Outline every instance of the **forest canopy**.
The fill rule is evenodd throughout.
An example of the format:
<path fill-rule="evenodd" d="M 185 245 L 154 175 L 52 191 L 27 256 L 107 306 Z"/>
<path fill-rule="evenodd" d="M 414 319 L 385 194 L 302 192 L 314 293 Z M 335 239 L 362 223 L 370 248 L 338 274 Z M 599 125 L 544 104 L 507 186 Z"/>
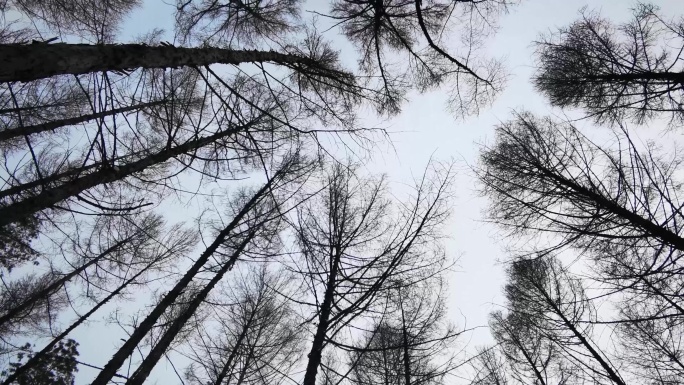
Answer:
<path fill-rule="evenodd" d="M 546 23 L 530 47 L 532 72 L 524 81 L 546 105 L 536 109 L 531 96 L 492 128 L 492 138 L 474 149 L 479 158 L 456 160 L 434 156 L 417 163 L 394 146 L 402 140 L 392 128 L 417 103 L 439 96 L 458 141 L 472 121 L 494 116 L 497 105 L 509 103 L 508 83 L 522 67 L 507 65 L 506 52 L 493 48 L 501 26 L 530 4 L 514 0 L 335 0 L 314 3 L 297 0 L 179 0 L 173 4 L 139 0 L 0 0 L 0 326 L 0 384 L 90 385 L 159 383 L 200 384 L 404 385 L 603 384 L 675 385 L 684 383 L 684 304 L 681 159 L 677 139 L 684 115 L 682 108 L 684 19 L 666 16 L 655 4 L 620 5 L 632 15 L 620 21 L 598 9 L 577 9 L 576 20 L 558 28 Z M 505 283 L 490 277 L 480 282 L 503 293 L 484 308 L 489 324 L 471 324 L 467 314 L 459 318 L 455 298 L 478 295 L 452 289 L 469 271 L 460 271 L 454 240 L 459 227 L 482 226 L 501 253 L 487 256 L 489 245 L 469 256 L 502 271 Z M 398 181 L 378 164 L 390 147 L 413 178 Z M 161 31 L 150 18 L 139 34 L 131 33 L 129 19 L 151 8 L 170 29 Z M 485 209 L 473 220 L 462 203 L 467 190 L 475 188 Z M 426 109 L 411 129 L 426 138 L 435 133 Z M 663 131 L 655 140 L 641 140 L 642 132 Z"/>

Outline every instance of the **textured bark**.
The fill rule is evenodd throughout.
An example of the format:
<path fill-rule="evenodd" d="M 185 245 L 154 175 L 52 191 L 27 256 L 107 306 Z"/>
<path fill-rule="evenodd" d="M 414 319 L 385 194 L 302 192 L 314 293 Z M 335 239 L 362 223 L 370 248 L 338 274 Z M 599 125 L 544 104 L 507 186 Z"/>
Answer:
<path fill-rule="evenodd" d="M 201 67 L 213 64 L 238 64 L 252 62 L 269 62 L 281 64 L 292 64 L 317 65 L 315 61 L 308 58 L 290 54 L 285 54 L 272 51 L 236 50 L 207 47 L 203 48 L 187 48 L 168 45 L 150 46 L 143 44 L 100 44 L 96 45 L 56 43 L 57 44 L 0 44 L 0 82 L 29 81 L 67 74 L 78 75 L 101 71 L 120 71 L 124 72 L 140 68 L 148 69 L 155 68 L 176 68 L 186 66 Z"/>
<path fill-rule="evenodd" d="M 154 154 L 121 166 L 116 169 L 109 167 L 98 170 L 56 187 L 42 191 L 40 194 L 0 208 L 0 226 L 4 226 L 22 219 L 35 213 L 53 206 L 53 205 L 98 185 L 117 181 L 144 170 L 154 165 L 162 163 L 174 157 L 190 151 L 198 149 L 215 141 L 247 129 L 250 124 L 236 128 L 221 131 L 209 136 L 186 142 L 180 145 L 162 150 Z"/>
<path fill-rule="evenodd" d="M 118 114 L 142 109 L 165 103 L 164 100 L 150 102 L 118 108 L 91 114 L 84 115 L 71 118 L 57 120 L 39 124 L 8 129 L 0 131 L 0 141 L 4 141 L 25 135 L 29 135 L 54 130 L 61 127 L 82 123 Z"/>
<path fill-rule="evenodd" d="M 202 254 L 176 285 L 166 295 L 159 303 L 138 326 L 131 334 L 127 341 L 124 344 L 114 355 L 91 384 L 92 385 L 106 385 L 114 376 L 118 370 L 132 353 L 138 345 L 152 328 L 168 307 L 172 305 L 187 287 L 195 276 L 209 259 L 211 258 L 228 236 L 238 225 L 247 213 L 268 193 L 275 178 L 279 177 L 279 173 L 275 175 L 244 205 L 242 209 L 233 219 L 218 235 L 214 241 Z"/>

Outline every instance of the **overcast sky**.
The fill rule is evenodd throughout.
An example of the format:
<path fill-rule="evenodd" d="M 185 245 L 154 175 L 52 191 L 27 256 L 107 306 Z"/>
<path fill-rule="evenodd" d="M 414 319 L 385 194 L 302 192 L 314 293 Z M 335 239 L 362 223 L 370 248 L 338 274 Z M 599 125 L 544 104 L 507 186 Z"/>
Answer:
<path fill-rule="evenodd" d="M 482 211 L 486 202 L 476 194 L 477 183 L 467 170 L 467 166 L 476 164 L 479 145 L 493 140 L 493 127 L 499 122 L 509 119 L 513 110 L 524 109 L 540 115 L 561 114 L 558 110 L 551 109 L 541 95 L 535 93 L 529 81 L 533 68 L 533 41 L 542 33 L 568 24 L 578 17 L 579 10 L 586 6 L 615 21 L 623 21 L 629 17 L 629 9 L 637 2 L 616 0 L 523 0 L 521 4 L 511 9 L 510 13 L 501 17 L 499 32 L 488 41 L 486 51 L 492 56 L 505 58 L 506 69 L 510 75 L 505 91 L 501 93 L 492 107 L 483 109 L 479 115 L 458 121 L 446 111 L 446 92 L 442 90 L 420 95 L 413 94 L 399 116 L 385 123 L 385 127 L 393 132 L 393 150 L 385 145 L 375 153 L 373 161 L 366 164 L 369 172 L 385 172 L 396 187 L 411 180 L 413 176 L 420 175 L 431 156 L 440 160 L 457 159 L 459 170 L 452 219 L 447 231 L 450 238 L 447 244 L 447 251 L 450 256 L 459 260 L 457 271 L 450 279 L 450 292 L 448 303 L 454 321 L 462 326 L 486 325 L 488 313 L 501 303 L 502 269 L 496 261 L 504 258 L 505 240 L 498 239 L 496 229 L 482 222 Z M 146 0 L 143 8 L 136 11 L 123 27 L 121 40 L 129 40 L 154 28 L 172 29 L 174 8 L 160 0 Z M 111 354 L 110 345 L 104 343 L 108 338 L 115 339 L 114 331 L 109 335 L 102 335 L 102 329 L 95 327 L 75 336 L 80 344 L 81 357 L 87 362 L 104 364 Z M 678 16 L 684 13 L 684 3 L 680 0 L 653 1 L 661 7 L 665 15 Z M 484 330 L 473 335 L 471 342 L 472 347 L 489 342 L 488 333 Z M 88 383 L 87 370 L 83 369 L 78 382 Z M 176 383 L 177 379 L 172 375 L 163 379 L 160 383 Z M 325 36 L 332 40 L 339 39 L 332 30 Z M 320 6 L 317 1 L 311 1 L 309 9 Z M 163 361 L 159 363 L 160 369 L 170 370 Z M 588 122 L 579 124 L 593 130 Z"/>

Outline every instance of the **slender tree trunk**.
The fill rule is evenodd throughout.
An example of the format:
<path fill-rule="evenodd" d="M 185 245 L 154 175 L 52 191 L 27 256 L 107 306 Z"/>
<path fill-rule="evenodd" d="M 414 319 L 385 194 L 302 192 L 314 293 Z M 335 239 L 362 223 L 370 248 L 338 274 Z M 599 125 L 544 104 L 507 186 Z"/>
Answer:
<path fill-rule="evenodd" d="M 524 344 L 520 340 L 515 334 L 511 332 L 509 327 L 505 326 L 508 333 L 515 342 L 533 371 L 536 377 L 539 381 L 541 385 L 548 385 L 541 373 L 537 367 L 535 362 L 529 354 L 525 348 Z"/>
<path fill-rule="evenodd" d="M 198 149 L 213 142 L 249 128 L 255 122 L 251 122 L 242 127 L 224 130 L 203 138 L 189 141 L 178 146 L 164 149 L 154 154 L 121 166 L 116 169 L 112 168 L 103 168 L 59 186 L 42 191 L 40 194 L 0 208 L 0 227 L 20 220 L 42 210 L 46 209 L 63 200 L 73 197 L 90 188 L 103 184 L 117 181 L 144 170 L 154 165 L 162 163 L 174 157 L 190 151 Z"/>
<path fill-rule="evenodd" d="M 62 172 L 52 174 L 35 180 L 10 187 L 4 190 L 0 191 L 0 199 L 14 195 L 17 195 L 42 186 L 60 181 L 62 179 L 77 176 L 96 168 L 111 164 L 110 160 L 99 162 L 80 167 L 72 168 Z M 124 159 L 122 158 L 118 158 L 117 160 Z"/>
<path fill-rule="evenodd" d="M 241 243 L 237 249 L 204 288 L 197 294 L 188 307 L 182 314 L 175 319 L 156 344 L 131 377 L 126 383 L 126 385 L 142 385 L 156 365 L 183 327 L 189 320 L 216 285 L 233 266 L 246 247 L 252 240 L 256 234 L 257 228 L 251 230 L 248 235 Z"/>
<path fill-rule="evenodd" d="M 308 356 L 308 361 L 304 379 L 302 385 L 316 385 L 316 377 L 318 369 L 322 361 L 322 357 L 323 347 L 328 330 L 330 316 L 334 299 L 336 279 L 338 274 L 341 255 L 341 250 L 337 247 L 333 257 L 333 261 L 325 292 L 318 319 L 319 323 L 313 340 L 312 347 Z"/>
<path fill-rule="evenodd" d="M 631 223 L 634 226 L 642 229 L 649 235 L 660 239 L 665 243 L 670 245 L 679 250 L 684 251 L 684 238 L 677 234 L 621 206 L 603 195 L 590 190 L 568 179 L 558 175 L 546 168 L 541 168 L 542 172 L 562 186 L 570 189 L 580 196 L 582 196 Z"/>
<path fill-rule="evenodd" d="M 588 351 L 591 355 L 600 365 L 605 371 L 607 376 L 617 385 L 626 385 L 624 381 L 621 378 L 590 343 L 586 338 L 565 315 L 550 297 L 543 288 L 536 283 L 532 283 L 540 292 L 556 314 L 560 317 L 563 322 L 573 334 Z"/>
<path fill-rule="evenodd" d="M 402 326 L 403 351 L 404 365 L 404 369 L 405 385 L 411 385 L 411 374 L 410 357 L 408 335 L 403 304 L 403 298 L 401 298 L 401 290 L 399 290 L 399 297 L 401 314 Z"/>
<path fill-rule="evenodd" d="M 98 310 L 103 306 L 114 298 L 130 284 L 150 268 L 156 261 L 154 261 L 127 280 L 105 298 L 80 317 L 66 329 L 56 337 L 41 350 L 31 358 L 23 365 L 17 368 L 15 372 L 10 375 L 1 385 L 10 385 L 20 376 L 37 365 L 44 356 L 50 353 L 51 349 L 55 346 L 70 333 L 84 322 Z"/>
<path fill-rule="evenodd" d="M 270 62 L 280 64 L 300 64 L 316 66 L 317 62 L 306 57 L 269 51 L 237 50 L 207 47 L 203 48 L 186 48 L 169 45 L 151 46 L 143 44 L 78 44 L 57 43 L 53 44 L 0 44 L 0 82 L 29 81 L 67 74 L 78 75 L 100 71 L 124 71 L 141 68 L 147 69 L 156 68 L 176 68 L 184 66 L 201 67 L 213 64 L 238 64 L 252 62 Z"/>
<path fill-rule="evenodd" d="M 61 127 L 82 123 L 93 120 L 124 113 L 163 104 L 165 100 L 156 101 L 128 106 L 90 114 L 83 115 L 71 118 L 62 119 L 34 125 L 13 128 L 0 131 L 0 141 L 4 141 L 25 135 L 29 135 L 54 130 Z"/>
<path fill-rule="evenodd" d="M 258 332 L 256 338 L 255 342 L 249 346 L 249 350 L 246 356 L 238 377 L 236 381 L 236 385 L 242 385 L 249 369 L 249 366 L 252 360 L 254 353 L 257 341 L 258 341 L 263 331 L 263 327 L 260 327 Z M 215 385 L 222 385 L 218 381 Z"/>
<path fill-rule="evenodd" d="M 0 114 L 20 113 L 24 111 L 37 110 L 53 107 L 63 107 L 66 105 L 63 103 L 54 103 L 50 104 L 47 104 L 36 106 L 17 107 L 11 108 L 0 109 Z"/>
<path fill-rule="evenodd" d="M 230 353 L 228 358 L 222 368 L 221 371 L 213 383 L 215 385 L 221 385 L 227 376 L 233 362 L 233 361 L 237 355 L 238 350 L 242 345 L 242 343 L 247 333 L 253 319 L 255 312 L 252 312 L 249 320 L 243 327 L 240 334 L 237 339 L 235 345 Z"/>
<path fill-rule="evenodd" d="M 667 302 L 681 314 L 679 315 L 684 315 L 684 309 L 680 305 L 675 302 L 667 295 L 657 288 L 649 281 L 642 275 L 640 275 L 639 278 L 641 280 L 657 295 L 664 299 Z"/>
<path fill-rule="evenodd" d="M 30 308 L 34 303 L 42 298 L 47 298 L 59 289 L 63 285 L 74 277 L 100 261 L 105 257 L 115 251 L 132 238 L 132 236 L 118 242 L 101 253 L 80 267 L 74 270 L 70 273 L 57 280 L 46 287 L 12 308 L 0 317 L 0 325 L 3 325 L 15 318 L 22 312 Z"/>
<path fill-rule="evenodd" d="M 224 229 L 219 234 L 214 241 L 202 254 L 176 285 L 166 295 L 159 303 L 137 327 L 128 339 L 114 355 L 91 384 L 92 385 L 106 385 L 151 329 L 169 306 L 171 306 L 187 287 L 198 272 L 213 255 L 245 216 L 269 191 L 274 180 L 280 177 L 283 170 L 280 170 L 244 205 L 242 209 Z"/>

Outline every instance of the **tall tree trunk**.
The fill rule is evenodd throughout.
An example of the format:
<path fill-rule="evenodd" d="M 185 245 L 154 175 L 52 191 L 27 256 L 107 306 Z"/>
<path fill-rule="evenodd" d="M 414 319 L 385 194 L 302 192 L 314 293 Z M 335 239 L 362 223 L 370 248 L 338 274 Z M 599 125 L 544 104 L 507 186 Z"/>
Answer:
<path fill-rule="evenodd" d="M 238 377 L 234 385 L 242 385 L 246 377 L 253 359 L 254 359 L 254 353 L 256 349 L 256 345 L 263 332 L 263 327 L 260 327 L 253 343 L 249 345 L 249 350 L 246 355 L 243 363 Z M 214 385 L 221 385 L 218 382 Z"/>
<path fill-rule="evenodd" d="M 241 210 L 233 219 L 218 235 L 214 241 L 202 254 L 176 285 L 166 295 L 159 303 L 138 326 L 133 332 L 128 339 L 114 355 L 91 384 L 92 385 L 106 385 L 147 334 L 153 327 L 169 306 L 171 306 L 187 287 L 195 276 L 205 264 L 214 254 L 249 211 L 256 206 L 261 199 L 270 191 L 273 181 L 281 176 L 282 168 L 245 204 Z"/>
<path fill-rule="evenodd" d="M 170 45 L 150 46 L 143 44 L 78 44 L 57 43 L 53 44 L 0 44 L 0 82 L 29 81 L 67 74 L 78 75 L 100 71 L 127 71 L 140 68 L 148 69 L 155 68 L 176 68 L 184 66 L 201 67 L 213 64 L 236 64 L 252 62 L 270 62 L 279 64 L 316 66 L 317 62 L 306 57 L 269 51 L 237 50 L 207 47 L 201 48 L 191 48 L 177 47 Z"/>
<path fill-rule="evenodd" d="M 671 299 L 668 295 L 664 293 L 656 287 L 648 280 L 643 276 L 645 275 L 640 275 L 639 278 L 642 281 L 657 295 L 662 298 L 667 302 L 680 313 L 680 315 L 684 316 L 684 309 L 678 304 Z"/>
<path fill-rule="evenodd" d="M 645 72 L 625 73 L 601 74 L 587 74 L 583 79 L 584 82 L 591 83 L 610 83 L 615 82 L 619 83 L 630 82 L 641 84 L 644 84 L 654 82 L 661 82 L 669 84 L 684 84 L 684 72 L 663 72 L 643 71 Z M 578 79 L 567 78 L 566 81 L 577 82 Z"/>
<path fill-rule="evenodd" d="M 39 124 L 13 128 L 0 131 L 0 141 L 4 141 L 25 135 L 29 135 L 54 130 L 61 127 L 77 124 L 118 114 L 134 111 L 166 103 L 165 99 L 123 107 L 115 108 L 110 110 L 63 119 L 48 122 Z"/>
<path fill-rule="evenodd" d="M 592 357 L 596 360 L 605 371 L 607 377 L 617 385 L 626 385 L 625 383 L 613 368 L 609 364 L 589 342 L 586 338 L 565 315 L 548 294 L 541 286 L 536 283 L 532 283 L 542 295 L 547 303 L 552 308 L 554 313 L 559 316 L 565 325 L 588 351 Z"/>
<path fill-rule="evenodd" d="M 335 287 L 341 256 L 341 251 L 339 247 L 336 247 L 326 288 L 318 319 L 318 324 L 310 352 L 308 356 L 308 361 L 304 379 L 302 385 L 316 385 L 316 377 L 318 369 L 322 361 L 322 357 L 323 347 L 328 330 L 330 316 L 334 299 Z"/>
<path fill-rule="evenodd" d="M 252 229 L 231 256 L 203 289 L 194 297 L 192 301 L 182 314 L 178 316 L 164 333 L 154 347 L 136 370 L 132 376 L 126 383 L 126 385 L 142 385 L 156 365 L 183 327 L 194 314 L 199 307 L 216 285 L 233 266 L 246 247 L 253 239 L 262 224 L 259 224 L 257 228 Z"/>
<path fill-rule="evenodd" d="M 154 165 L 162 163 L 174 157 L 190 151 L 195 150 L 218 140 L 247 129 L 256 122 L 253 121 L 241 127 L 221 131 L 209 136 L 189 141 L 177 146 L 166 148 L 156 153 L 124 165 L 118 166 L 118 169 L 111 168 L 103 168 L 59 186 L 42 191 L 40 194 L 0 208 L 0 227 L 20 220 L 42 210 L 46 209 L 63 200 L 73 197 L 90 188 L 103 184 L 117 181 L 144 170 Z"/>
<path fill-rule="evenodd" d="M 24 193 L 28 191 L 42 186 L 44 188 L 49 184 L 55 183 L 63 179 L 74 177 L 81 175 L 88 171 L 98 168 L 105 167 L 112 164 L 112 163 L 139 154 L 132 154 L 125 156 L 119 157 L 114 160 L 110 159 L 79 167 L 70 168 L 62 172 L 54 173 L 32 181 L 16 185 L 0 191 L 0 199 Z"/>
<path fill-rule="evenodd" d="M 506 323 L 505 325 L 505 321 L 502 321 L 504 327 L 509 335 L 515 342 L 518 348 L 522 353 L 525 359 L 529 365 L 532 369 L 540 385 L 547 385 L 547 383 L 539 369 L 538 369 L 535 361 L 529 353 L 526 348 L 524 344 L 514 332 L 510 330 L 510 329 Z"/>

